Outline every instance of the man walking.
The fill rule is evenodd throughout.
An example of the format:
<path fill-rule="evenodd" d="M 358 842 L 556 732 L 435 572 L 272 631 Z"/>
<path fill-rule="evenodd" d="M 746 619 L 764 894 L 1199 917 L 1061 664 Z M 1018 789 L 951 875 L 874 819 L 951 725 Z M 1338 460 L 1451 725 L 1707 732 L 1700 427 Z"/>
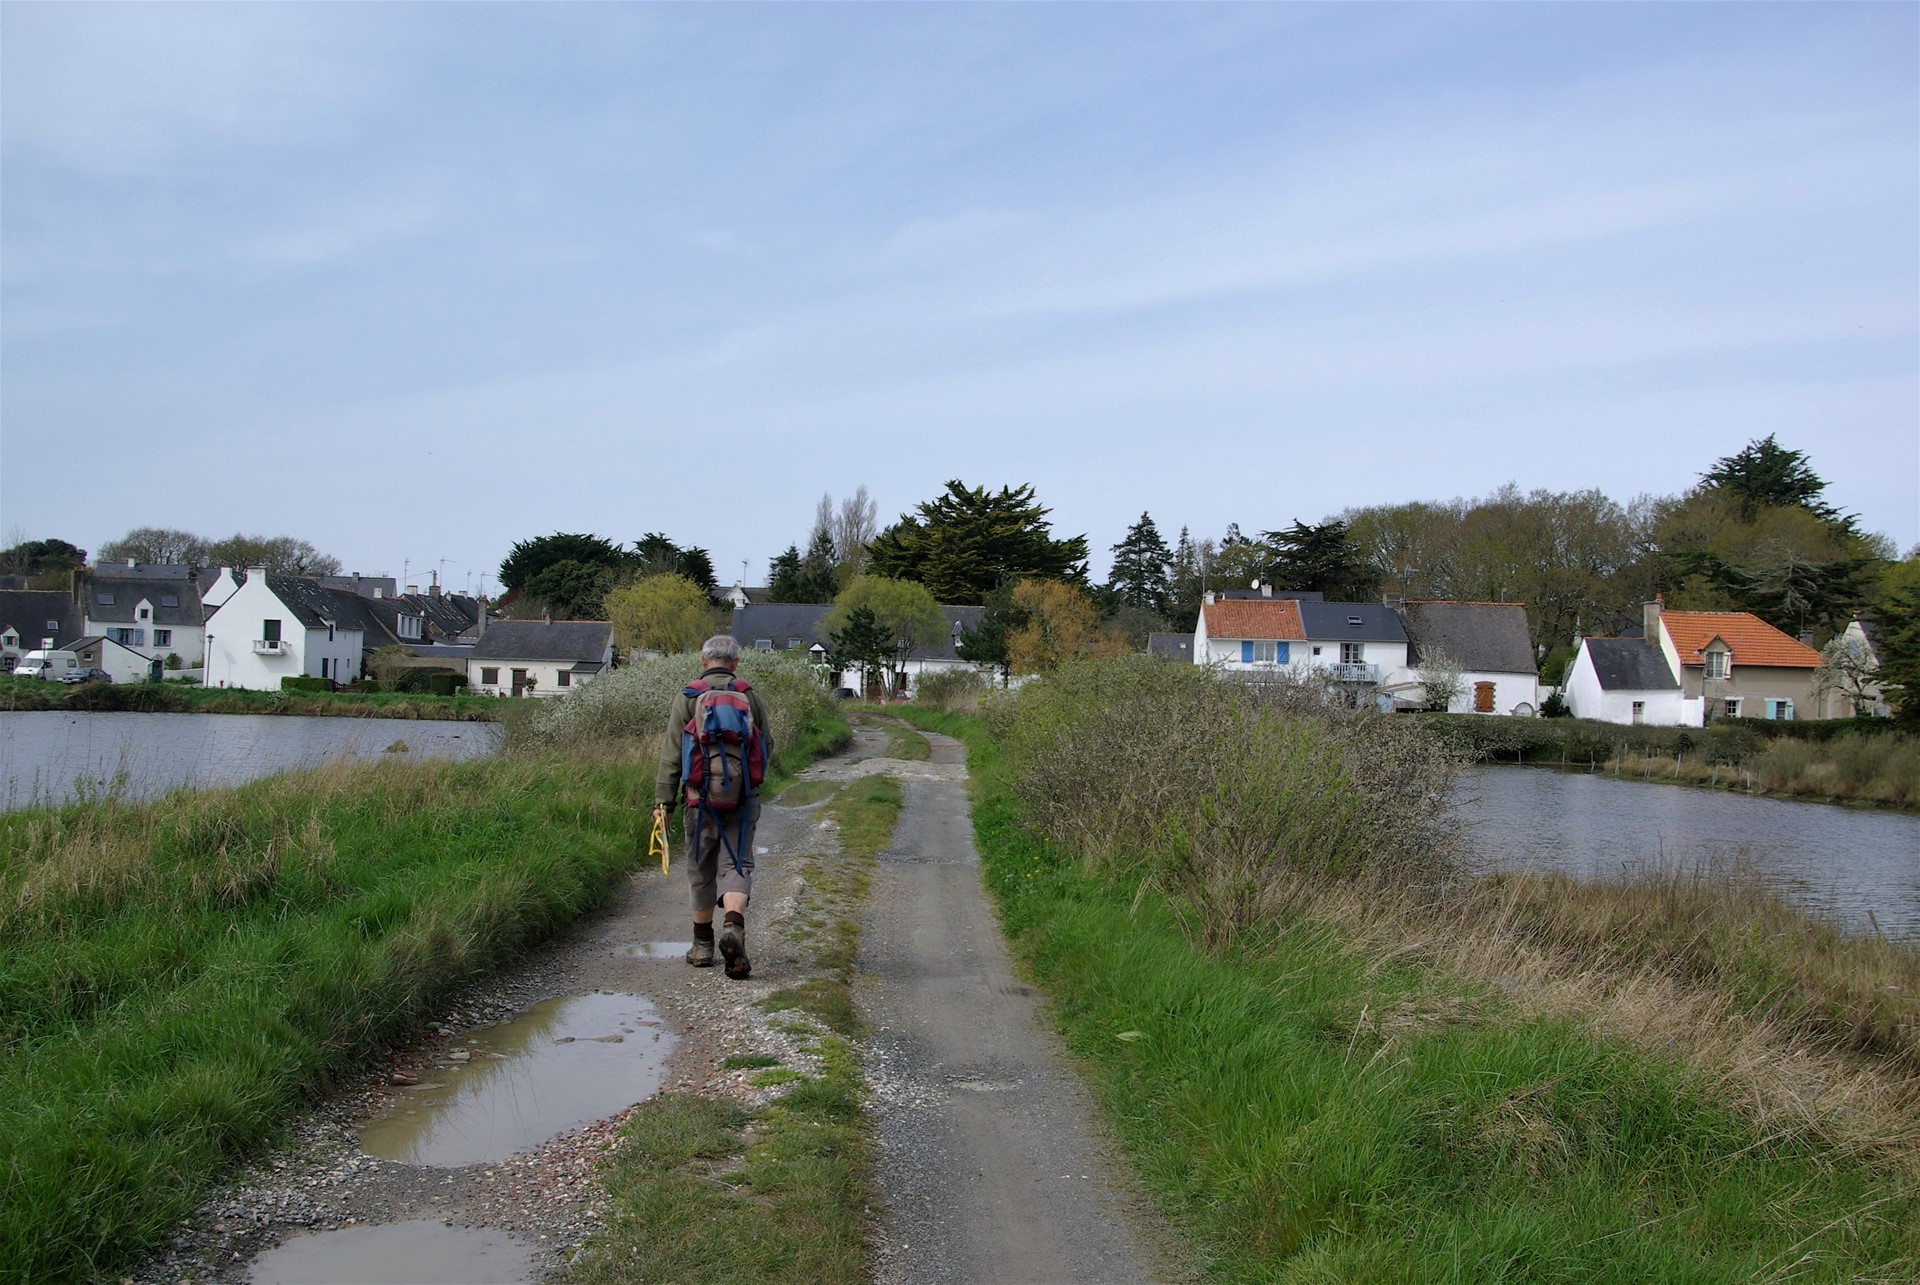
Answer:
<path fill-rule="evenodd" d="M 694 941 L 685 958 L 696 967 L 712 966 L 717 945 L 729 979 L 746 979 L 752 971 L 746 948 L 744 913 L 750 898 L 754 855 L 753 836 L 760 810 L 757 785 L 772 750 L 765 711 L 757 693 L 735 675 L 742 653 L 735 638 L 718 634 L 701 645 L 702 674 L 673 701 L 656 778 L 656 813 L 669 813 L 677 803 L 685 802 L 684 832 L 691 894 Z M 716 904 L 723 910 L 723 925 L 716 944 L 713 920 Z"/>

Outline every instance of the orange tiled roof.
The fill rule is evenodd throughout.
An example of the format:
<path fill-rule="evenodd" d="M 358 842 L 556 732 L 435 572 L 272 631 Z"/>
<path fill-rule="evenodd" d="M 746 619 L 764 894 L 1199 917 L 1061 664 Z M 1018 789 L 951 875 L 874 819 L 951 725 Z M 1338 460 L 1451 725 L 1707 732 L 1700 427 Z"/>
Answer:
<path fill-rule="evenodd" d="M 1731 648 L 1733 666 L 1815 667 L 1820 661 L 1820 653 L 1748 612 L 1703 612 L 1665 611 L 1660 618 L 1684 666 L 1704 665 L 1703 651 L 1717 636 Z"/>
<path fill-rule="evenodd" d="M 1306 636 L 1297 601 L 1289 599 L 1277 600 L 1225 600 L 1203 605 L 1209 638 L 1272 640 L 1304 640 Z"/>

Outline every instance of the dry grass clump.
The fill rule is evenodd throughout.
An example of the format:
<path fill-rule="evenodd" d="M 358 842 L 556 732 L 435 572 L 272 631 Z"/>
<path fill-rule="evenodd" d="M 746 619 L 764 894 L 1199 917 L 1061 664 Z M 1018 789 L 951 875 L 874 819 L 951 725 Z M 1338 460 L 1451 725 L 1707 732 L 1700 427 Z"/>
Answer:
<path fill-rule="evenodd" d="M 1289 872 L 1341 877 L 1392 870 L 1401 882 L 1429 883 L 1446 875 L 1458 848 L 1449 795 L 1460 757 L 1409 723 L 1345 704 L 1335 690 L 1283 676 L 1261 682 L 1135 657 L 1073 664 L 1026 686 L 992 713 L 1017 767 L 1013 787 L 1028 814 L 1049 838 L 1118 877 L 1135 878 L 1169 895 L 1196 940 L 1215 948 L 1280 911 L 1290 893 Z"/>
<path fill-rule="evenodd" d="M 986 677 L 976 671 L 963 669 L 927 671 L 921 674 L 916 685 L 914 698 L 916 702 L 939 710 L 951 712 L 977 712 L 981 698 L 989 688 Z"/>
<path fill-rule="evenodd" d="M 1785 1137 L 1803 1133 L 1883 1155 L 1920 1175 L 1920 950 L 1881 938 L 1854 938 L 1809 918 L 1751 882 L 1668 872 L 1620 882 L 1590 882 L 1549 875 L 1503 875 L 1462 883 L 1437 896 L 1370 880 L 1342 885 L 1306 876 L 1298 880 L 1291 899 L 1296 914 L 1335 926 L 1351 951 L 1380 968 L 1414 958 L 1497 990 L 1534 1015 L 1582 1021 L 1604 1034 L 1640 1047 L 1673 1052 L 1720 1083 L 1745 1111 Z"/>
<path fill-rule="evenodd" d="M 1920 742 L 1892 734 L 1866 736 L 1852 733 L 1824 741 L 1778 739 L 1742 763 L 1729 764 L 1702 752 L 1662 754 L 1627 753 L 1614 768 L 1621 775 L 1726 788 L 1862 802 L 1901 807 L 1920 807 Z"/>

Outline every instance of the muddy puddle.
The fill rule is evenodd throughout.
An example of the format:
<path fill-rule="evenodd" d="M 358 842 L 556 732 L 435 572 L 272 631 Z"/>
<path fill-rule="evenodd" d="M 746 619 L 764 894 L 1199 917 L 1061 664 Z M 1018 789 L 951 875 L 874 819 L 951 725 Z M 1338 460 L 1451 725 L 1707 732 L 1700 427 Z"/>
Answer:
<path fill-rule="evenodd" d="M 634 943 L 618 948 L 615 953 L 622 957 L 649 960 L 661 960 L 682 961 L 693 944 L 690 940 L 677 941 L 658 941 Z"/>
<path fill-rule="evenodd" d="M 247 1277 L 251 1285 L 509 1285 L 534 1280 L 537 1248 L 502 1232 L 448 1226 L 437 1220 L 423 1220 L 299 1235 L 256 1258 Z"/>
<path fill-rule="evenodd" d="M 533 1006 L 515 1021 L 469 1033 L 439 1056 L 444 1066 L 418 1069 L 419 1083 L 401 1090 L 385 1112 L 362 1130 L 361 1145 L 369 1155 L 405 1164 L 448 1167 L 500 1160 L 565 1131 L 612 1115 L 656 1093 L 673 1040 L 650 1001 L 637 994 L 599 993 L 550 1000 Z"/>

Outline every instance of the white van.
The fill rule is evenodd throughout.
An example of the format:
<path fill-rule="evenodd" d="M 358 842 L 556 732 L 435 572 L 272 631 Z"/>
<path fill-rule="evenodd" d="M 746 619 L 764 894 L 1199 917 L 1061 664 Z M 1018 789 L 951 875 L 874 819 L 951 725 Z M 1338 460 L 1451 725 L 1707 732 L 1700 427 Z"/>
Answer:
<path fill-rule="evenodd" d="M 36 649 L 26 653 L 15 669 L 16 676 L 35 677 L 47 680 L 57 680 L 61 674 L 79 668 L 79 660 L 75 651 L 64 649 Z"/>

